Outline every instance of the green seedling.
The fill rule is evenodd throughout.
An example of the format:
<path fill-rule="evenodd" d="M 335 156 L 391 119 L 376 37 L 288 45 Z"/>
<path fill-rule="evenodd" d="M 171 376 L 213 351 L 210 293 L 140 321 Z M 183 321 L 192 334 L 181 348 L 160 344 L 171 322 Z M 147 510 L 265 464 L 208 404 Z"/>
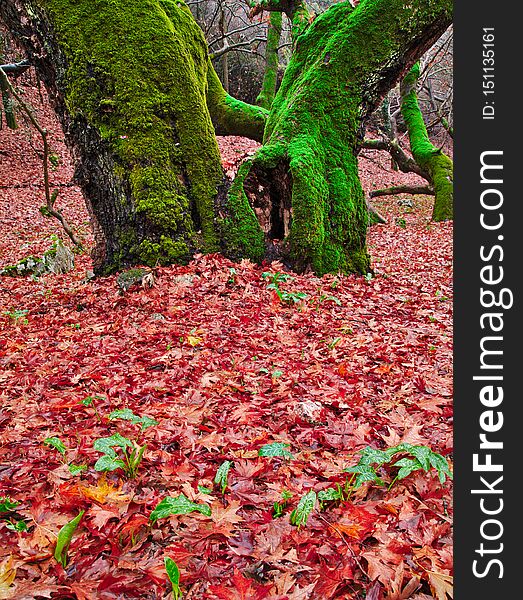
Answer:
<path fill-rule="evenodd" d="M 331 295 L 325 294 L 321 294 L 319 298 L 319 303 L 332 302 L 341 307 L 342 303 L 337 297 Z"/>
<path fill-rule="evenodd" d="M 288 490 L 283 490 L 281 495 L 282 499 L 280 502 L 275 502 L 273 505 L 273 518 L 278 518 L 282 516 L 287 505 L 287 501 L 293 496 Z"/>
<path fill-rule="evenodd" d="M 65 461 L 66 452 L 67 454 L 67 449 L 63 442 L 57 437 L 49 437 L 43 440 L 44 445 L 51 447 L 58 451 L 62 456 Z"/>
<path fill-rule="evenodd" d="M 261 457 L 282 457 L 291 459 L 295 459 L 293 455 L 287 448 L 291 445 L 287 443 L 277 442 L 273 442 L 275 443 L 265 444 L 259 449 L 258 454 Z"/>
<path fill-rule="evenodd" d="M 29 311 L 26 309 L 13 309 L 9 311 L 5 311 L 2 313 L 6 316 L 16 325 L 20 323 L 24 325 L 28 325 L 28 320 L 29 319 L 25 318 Z"/>
<path fill-rule="evenodd" d="M 325 508 L 326 503 L 349 501 L 352 491 L 352 482 L 354 478 L 353 474 L 350 479 L 346 480 L 343 486 L 337 483 L 335 487 L 330 487 L 318 492 L 318 500 L 322 509 Z"/>
<path fill-rule="evenodd" d="M 96 462 L 94 466 L 95 470 L 104 472 L 118 469 L 122 469 L 126 476 L 131 479 L 135 477 L 147 445 L 140 446 L 136 441 L 123 437 L 120 433 L 116 433 L 109 437 L 96 439 L 93 445 L 94 449 L 104 454 Z"/>
<path fill-rule="evenodd" d="M 451 480 L 453 476 L 446 460 L 443 456 L 434 452 L 427 446 L 416 446 L 406 443 L 401 443 L 396 446 L 383 450 L 367 447 L 360 452 L 361 456 L 360 460 L 356 466 L 345 469 L 346 472 L 355 474 L 353 488 L 357 489 L 365 482 L 371 482 L 381 486 L 383 482 L 376 472 L 376 468 L 387 465 L 400 468 L 389 486 L 389 490 L 397 480 L 403 479 L 415 471 L 420 470 L 427 472 L 432 468 L 436 469 L 439 480 L 443 484 L 448 476 Z M 408 454 L 413 458 L 405 457 L 394 463 L 390 463 L 395 455 L 403 453 Z"/>
<path fill-rule="evenodd" d="M 0 499 L 0 513 L 8 513 L 13 511 L 21 502 L 14 500 L 9 496 L 2 496 Z"/>
<path fill-rule="evenodd" d="M 94 413 L 96 418 L 99 423 L 101 423 L 101 418 L 99 414 L 95 400 L 103 400 L 105 399 L 101 396 L 97 395 L 93 396 L 88 396 L 79 402 L 84 406 L 87 407 L 91 407 L 94 409 Z"/>
<path fill-rule="evenodd" d="M 109 420 L 113 420 L 118 419 L 129 421 L 133 424 L 141 425 L 141 432 L 145 431 L 146 429 L 159 423 L 155 420 L 147 416 L 140 416 L 133 413 L 131 409 L 127 408 L 123 409 L 118 409 L 111 412 L 108 416 Z"/>
<path fill-rule="evenodd" d="M 196 511 L 206 516 L 211 517 L 211 508 L 206 504 L 198 504 L 190 501 L 183 493 L 175 497 L 166 497 L 160 502 L 151 513 L 149 517 L 150 521 L 153 523 L 162 518 L 167 518 L 173 515 L 186 515 Z"/>
<path fill-rule="evenodd" d="M 86 470 L 88 465 L 76 465 L 72 463 L 68 464 L 66 457 L 67 453 L 67 449 L 63 442 L 59 438 L 54 436 L 46 438 L 43 443 L 48 446 L 56 450 L 61 454 L 62 458 L 62 463 L 68 465 L 69 470 L 72 475 L 77 475 Z"/>
<path fill-rule="evenodd" d="M 27 523 L 24 520 L 15 518 L 16 508 L 20 505 L 20 501 L 13 500 L 8 496 L 0 497 L 0 515 L 10 519 L 5 524 L 7 529 L 18 532 L 27 531 L 28 527 Z"/>
<path fill-rule="evenodd" d="M 180 580 L 180 572 L 178 567 L 176 563 L 170 557 L 165 557 L 164 562 L 166 572 L 172 587 L 172 594 L 174 600 L 178 600 L 182 597 L 180 586 L 179 584 Z"/>
<path fill-rule="evenodd" d="M 290 523 L 298 527 L 298 528 L 306 524 L 310 515 L 316 506 L 317 498 L 317 493 L 311 490 L 300 499 L 296 508 L 291 512 L 290 519 Z"/>
<path fill-rule="evenodd" d="M 289 304 L 294 303 L 298 303 L 308 298 L 307 294 L 300 292 L 290 292 L 283 290 L 279 287 L 280 282 L 291 281 L 295 279 L 284 273 L 277 273 L 263 272 L 262 277 L 268 281 L 267 289 L 271 289 L 274 290 L 281 302 Z"/>
<path fill-rule="evenodd" d="M 214 480 L 214 484 L 220 486 L 221 493 L 224 494 L 228 484 L 228 475 L 231 467 L 233 463 L 230 461 L 226 460 L 220 466 L 217 470 Z"/>
<path fill-rule="evenodd" d="M 23 520 L 11 520 L 5 524 L 7 529 L 17 532 L 24 532 L 28 530 L 28 526 L 26 522 Z"/>
<path fill-rule="evenodd" d="M 236 269 L 231 267 L 229 270 L 229 273 L 228 284 L 233 285 L 237 284 L 236 283 L 237 273 Z"/>
<path fill-rule="evenodd" d="M 77 516 L 62 527 L 58 534 L 55 548 L 54 557 L 57 561 L 59 563 L 65 568 L 67 564 L 67 554 L 72 537 L 85 511 L 81 510 Z"/>

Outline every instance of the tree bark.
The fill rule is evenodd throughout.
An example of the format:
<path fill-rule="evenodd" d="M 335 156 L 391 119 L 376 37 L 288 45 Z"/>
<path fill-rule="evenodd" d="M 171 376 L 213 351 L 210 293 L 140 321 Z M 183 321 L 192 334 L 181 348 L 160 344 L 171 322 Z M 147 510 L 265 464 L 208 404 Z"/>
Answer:
<path fill-rule="evenodd" d="M 269 110 L 273 102 L 276 91 L 278 75 L 278 50 L 282 28 L 282 14 L 278 12 L 271 12 L 269 19 L 268 25 L 265 58 L 265 71 L 260 92 L 256 100 L 257 104 L 268 110 Z"/>
<path fill-rule="evenodd" d="M 194 250 L 215 251 L 220 247 L 214 220 L 214 203 L 223 180 L 220 156 L 206 102 L 208 60 L 206 43 L 188 8 L 183 3 L 166 0 L 118 0 L 109 3 L 101 0 L 9 0 L 1 4 L 1 15 L 23 45 L 49 92 L 76 163 L 76 178 L 83 190 L 94 228 L 96 240 L 93 260 L 96 273 L 115 270 L 132 264 L 153 264 L 186 261 Z"/>
<path fill-rule="evenodd" d="M 264 133 L 264 144 L 252 161 L 239 172 L 230 194 L 231 213 L 240 212 L 229 221 L 229 235 L 237 251 L 258 259 L 261 247 L 255 235 L 257 216 L 263 215 L 262 228 L 268 238 L 283 239 L 282 255 L 298 272 L 311 269 L 318 273 L 342 271 L 366 273 L 371 267 L 365 241 L 368 219 L 365 198 L 358 175 L 357 157 L 366 119 L 376 109 L 384 95 L 451 24 L 452 4 L 450 0 L 364 0 L 355 10 L 347 1 L 334 5 L 315 19 L 296 40 L 296 48 L 274 101 Z M 261 188 L 265 189 L 270 207 L 254 191 Z M 245 243 L 241 241 L 249 220 L 250 235 Z M 281 0 L 274 0 L 271 4 L 282 4 Z"/>
<path fill-rule="evenodd" d="M 381 98 L 450 24 L 452 0 L 365 0 L 354 10 L 348 2 L 337 4 L 312 21 L 303 2 L 276 0 L 291 15 L 296 48 L 267 119 L 267 110 L 236 101 L 226 93 L 211 66 L 204 37 L 182 0 L 1 0 L 0 14 L 25 49 L 47 88 L 76 163 L 76 177 L 83 190 L 94 227 L 96 242 L 93 260 L 96 273 L 106 273 L 136 264 L 153 265 L 187 261 L 194 252 L 222 251 L 233 258 L 247 257 L 257 260 L 273 255 L 273 240 L 281 240 L 279 255 L 297 270 L 368 272 L 369 260 L 365 242 L 368 214 L 358 174 L 357 156 L 366 119 L 377 106 Z M 263 137 L 264 145 L 253 159 L 243 164 L 228 194 L 214 132 Z"/>

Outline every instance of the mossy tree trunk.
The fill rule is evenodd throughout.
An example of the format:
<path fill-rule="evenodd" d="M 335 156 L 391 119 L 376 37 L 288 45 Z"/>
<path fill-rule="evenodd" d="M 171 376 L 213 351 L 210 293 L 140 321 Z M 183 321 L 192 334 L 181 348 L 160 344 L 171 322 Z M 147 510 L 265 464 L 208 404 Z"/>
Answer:
<path fill-rule="evenodd" d="M 292 19 L 295 50 L 269 114 L 263 108 L 249 106 L 228 96 L 210 64 L 205 39 L 182 0 L 1 0 L 0 15 L 25 48 L 50 94 L 78 168 L 76 173 L 92 217 L 97 245 L 93 256 L 96 273 L 107 272 L 135 264 L 159 264 L 185 261 L 196 251 L 222 251 L 233 257 L 263 258 L 275 250 L 297 270 L 364 272 L 370 269 L 365 240 L 368 216 L 357 168 L 357 155 L 365 121 L 384 95 L 451 23 L 452 0 L 365 0 L 354 10 L 348 2 L 338 3 L 311 22 L 303 1 L 274 0 Z M 242 166 L 227 195 L 215 133 L 247 135 L 260 139 L 265 143 L 253 159 Z M 272 245 L 273 239 L 284 240 L 280 247 Z"/>
<path fill-rule="evenodd" d="M 420 73 L 420 66 L 417 62 L 411 69 L 400 85 L 401 101 L 401 111 L 407 127 L 412 154 L 418 165 L 427 173 L 434 190 L 435 198 L 432 216 L 432 221 L 441 221 L 453 219 L 453 162 L 442 150 L 431 143 L 423 117 L 418 103 L 416 87 Z"/>
<path fill-rule="evenodd" d="M 222 88 L 210 63 L 205 39 L 185 3 L 176 0 L 1 0 L 0 15 L 21 42 L 47 88 L 76 162 L 76 178 L 83 190 L 95 232 L 96 246 L 93 252 L 95 271 L 100 274 L 135 264 L 152 265 L 187 261 L 195 251 L 212 252 L 221 249 L 220 234 L 216 223 L 218 198 L 225 193 L 226 187 L 213 125 L 225 132 L 261 138 L 267 113 L 259 107 L 250 107 L 229 97 Z"/>
<path fill-rule="evenodd" d="M 260 238 L 254 235 L 257 215 L 266 236 L 282 240 L 282 259 L 287 260 L 298 270 L 312 269 L 318 273 L 342 271 L 364 273 L 369 270 L 366 236 L 368 217 L 365 199 L 358 175 L 357 157 L 366 119 L 376 109 L 384 95 L 445 30 L 451 22 L 452 4 L 451 0 L 363 0 L 355 10 L 347 1 L 334 5 L 314 20 L 296 39 L 294 52 L 272 106 L 264 135 L 264 144 L 250 163 L 241 170 L 231 192 L 231 211 L 242 211 L 242 216 L 229 221 L 229 236 L 242 252 L 250 252 L 253 259 L 261 249 Z M 262 0 L 266 10 L 283 10 L 292 3 L 281 0 Z M 248 205 L 254 206 L 247 246 L 241 241 L 247 231 L 246 218 Z M 260 187 L 266 189 L 266 203 L 257 191 Z"/>

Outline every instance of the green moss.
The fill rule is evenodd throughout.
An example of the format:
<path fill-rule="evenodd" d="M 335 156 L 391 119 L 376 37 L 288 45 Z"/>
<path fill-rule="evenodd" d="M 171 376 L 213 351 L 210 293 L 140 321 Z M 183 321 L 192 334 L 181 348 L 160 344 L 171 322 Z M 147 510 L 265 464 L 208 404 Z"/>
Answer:
<path fill-rule="evenodd" d="M 252 105 L 236 99 L 226 93 L 212 65 L 209 60 L 207 79 L 207 104 L 217 135 L 235 135 L 247 137 L 261 142 L 263 133 L 268 114 L 265 108 Z"/>
<path fill-rule="evenodd" d="M 453 218 L 453 162 L 442 150 L 431 143 L 417 99 L 416 86 L 420 73 L 420 66 L 417 62 L 411 69 L 401 84 L 401 111 L 408 129 L 411 150 L 414 158 L 420 167 L 426 170 L 431 177 L 435 193 L 435 200 L 432 217 L 434 221 L 448 220 Z"/>
<path fill-rule="evenodd" d="M 153 267 L 159 265 L 165 265 L 173 263 L 180 264 L 187 263 L 190 258 L 189 248 L 182 242 L 175 242 L 171 239 L 165 236 L 161 236 L 159 243 L 154 243 L 149 240 L 142 241 L 139 245 L 136 253 L 140 258 L 141 264 Z"/>
<path fill-rule="evenodd" d="M 282 13 L 276 12 L 271 12 L 268 25 L 266 49 L 265 59 L 266 63 L 263 81 L 260 93 L 257 98 L 256 103 L 265 108 L 270 110 L 276 91 L 278 72 L 278 50 L 282 28 Z"/>
<path fill-rule="evenodd" d="M 265 252 L 264 234 L 261 229 L 254 211 L 249 202 L 244 189 L 244 182 L 249 173 L 253 159 L 246 161 L 241 165 L 228 193 L 226 204 L 226 217 L 219 220 L 224 253 L 234 260 L 243 257 L 249 258 L 254 261 L 261 260 Z"/>
<path fill-rule="evenodd" d="M 144 240 L 169 251 L 169 257 L 180 255 L 160 240 L 170 238 L 174 247 L 191 245 L 195 229 L 191 217 L 192 206 L 196 207 L 203 251 L 215 251 L 219 246 L 214 224 L 214 203 L 222 177 L 221 161 L 210 117 L 206 110 L 207 48 L 204 38 L 184 2 L 167 0 L 106 1 L 102 0 L 39 0 L 49 13 L 60 44 L 68 62 L 67 79 L 64 83 L 66 104 L 72 119 L 87 120 L 108 146 L 114 161 L 115 175 L 130 192 L 123 202 L 127 204 L 121 210 L 128 215 L 136 212 L 147 226 Z M 128 249 L 120 253 L 130 259 Z"/>

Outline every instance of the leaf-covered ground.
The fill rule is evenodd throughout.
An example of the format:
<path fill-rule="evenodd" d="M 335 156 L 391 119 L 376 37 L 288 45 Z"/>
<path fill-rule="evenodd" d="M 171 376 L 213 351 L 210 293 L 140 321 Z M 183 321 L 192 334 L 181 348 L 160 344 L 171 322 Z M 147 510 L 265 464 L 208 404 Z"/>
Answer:
<path fill-rule="evenodd" d="M 452 462 L 452 224 L 430 224 L 431 199 L 391 197 L 376 204 L 389 221 L 368 231 L 375 277 L 295 275 L 277 285 L 290 301 L 282 302 L 270 284 L 283 265 L 234 264 L 217 255 L 196 257 L 189 265 L 156 269 L 154 285 L 121 292 L 114 277 L 88 280 L 89 256 L 81 254 L 72 273 L 31 278 L 0 277 L 0 503 L 8 497 L 19 505 L 0 514 L 0 598 L 123 599 L 173 597 L 163 562 L 167 556 L 178 564 L 183 599 L 314 599 L 445 600 L 452 592 L 452 482 L 441 483 L 436 470 L 419 470 L 394 483 L 397 467 L 376 469 L 385 484 L 367 483 L 339 499 L 315 504 L 303 526 L 290 524 L 303 495 L 345 485 L 365 446 L 384 450 L 400 443 L 429 447 Z M 0 267 L 50 248 L 52 234 L 63 236 L 58 225 L 37 212 L 43 197 L 37 139 L 22 129 L 15 133 L 0 130 Z M 53 132 L 53 147 L 62 162 L 53 173 L 53 184 L 61 184 L 58 204 L 90 246 L 88 219 L 77 188 L 68 185 L 73 173 L 57 126 L 32 89 L 27 89 L 42 122 Z M 135 479 L 127 479 L 120 470 L 100 474 L 93 468 L 100 455 L 93 442 L 117 433 L 147 445 Z M 387 170 L 386 156 L 361 161 L 361 174 L 366 190 L 410 179 Z M 150 520 L 151 513 L 162 499 L 182 494 L 202 510 Z M 229 170 L 256 146 L 244 139 L 221 140 L 225 168 Z M 81 511 L 85 511 L 64 553 L 65 568 L 54 557 L 58 532 Z M 158 423 L 144 429 L 128 420 L 107 418 L 112 411 L 127 408 Z M 261 447 L 282 442 L 286 456 L 259 456 Z M 87 467 L 72 474 L 69 464 Z"/>

